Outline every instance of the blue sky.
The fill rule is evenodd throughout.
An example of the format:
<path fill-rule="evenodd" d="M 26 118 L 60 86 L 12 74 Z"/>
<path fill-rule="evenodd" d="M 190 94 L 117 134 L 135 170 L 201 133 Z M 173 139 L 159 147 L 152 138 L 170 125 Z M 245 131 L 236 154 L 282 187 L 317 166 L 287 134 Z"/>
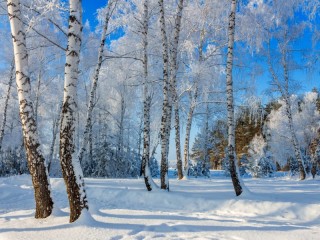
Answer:
<path fill-rule="evenodd" d="M 96 19 L 96 15 L 97 9 L 104 7 L 107 3 L 107 0 L 82 0 L 83 12 L 83 22 L 85 22 L 88 20 L 89 20 L 91 28 L 91 30 L 93 30 L 92 28 L 98 24 L 98 21 Z"/>

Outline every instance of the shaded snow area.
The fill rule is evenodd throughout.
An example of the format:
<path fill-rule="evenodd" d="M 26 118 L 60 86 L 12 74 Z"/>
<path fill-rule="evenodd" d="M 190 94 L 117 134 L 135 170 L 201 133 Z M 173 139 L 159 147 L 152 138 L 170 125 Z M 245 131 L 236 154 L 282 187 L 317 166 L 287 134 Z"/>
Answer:
<path fill-rule="evenodd" d="M 69 224 L 68 205 L 63 179 L 51 179 L 51 184 L 55 206 L 53 215 L 46 219 L 34 219 L 34 203 L 31 179 L 28 175 L 0 178 L 0 240 L 18 240 L 22 239 L 35 240 L 61 240 L 144 239 L 195 239 L 242 240 L 277 239 L 284 240 L 307 239 L 320 239 L 320 180 L 308 179 L 304 181 L 293 180 L 285 177 L 262 179 L 244 179 L 245 183 L 252 193 L 236 198 L 233 191 L 231 180 L 218 174 L 213 174 L 212 179 L 192 179 L 180 181 L 170 178 L 170 193 L 159 190 L 147 193 L 142 179 L 86 179 L 90 213 L 84 213 L 76 223 Z"/>

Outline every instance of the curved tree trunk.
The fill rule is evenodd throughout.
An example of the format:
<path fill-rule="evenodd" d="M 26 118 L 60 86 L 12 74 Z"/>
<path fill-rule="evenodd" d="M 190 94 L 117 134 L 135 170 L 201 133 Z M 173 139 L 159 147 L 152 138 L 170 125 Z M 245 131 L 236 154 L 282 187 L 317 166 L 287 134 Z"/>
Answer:
<path fill-rule="evenodd" d="M 67 190 L 70 208 L 70 222 L 76 221 L 79 217 L 84 209 L 88 209 L 88 204 L 84 184 L 83 175 L 79 159 L 76 158 L 75 153 L 75 126 L 77 114 L 77 108 L 76 99 L 78 75 L 78 69 L 80 58 L 81 34 L 82 29 L 81 18 L 81 0 L 70 0 L 69 32 L 68 37 L 68 43 L 66 55 L 64 92 L 64 96 L 61 119 L 60 136 L 60 156 L 62 171 Z"/>
<path fill-rule="evenodd" d="M 229 161 L 230 172 L 235 192 L 238 197 L 243 191 L 241 184 L 236 160 L 235 145 L 235 135 L 234 112 L 233 86 L 232 74 L 233 66 L 233 50 L 234 46 L 235 24 L 236 4 L 236 0 L 232 0 L 231 11 L 229 16 L 228 39 L 228 50 L 227 59 L 226 74 L 227 96 L 227 100 L 228 122 L 227 120 L 228 128 L 228 152 L 227 154 Z"/>
<path fill-rule="evenodd" d="M 16 74 L 16 79 L 19 103 L 19 110 L 22 126 L 23 135 L 29 168 L 32 178 L 34 188 L 36 207 L 35 218 L 43 218 L 47 217 L 52 213 L 53 203 L 50 193 L 50 188 L 49 181 L 45 164 L 45 160 L 40 149 L 40 145 L 34 113 L 33 105 L 31 101 L 31 88 L 28 69 L 28 56 L 26 46 L 26 38 L 21 19 L 20 2 L 19 0 L 8 0 L 7 3 L 13 43 L 14 51 Z"/>

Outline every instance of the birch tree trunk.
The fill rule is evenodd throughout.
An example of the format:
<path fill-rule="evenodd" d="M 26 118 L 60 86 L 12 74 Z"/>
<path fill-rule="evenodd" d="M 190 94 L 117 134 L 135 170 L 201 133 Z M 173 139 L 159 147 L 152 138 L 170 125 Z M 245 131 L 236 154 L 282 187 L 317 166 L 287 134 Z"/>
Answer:
<path fill-rule="evenodd" d="M 51 142 L 49 155 L 48 162 L 48 172 L 50 175 L 50 171 L 53 158 L 55 145 L 56 139 L 58 132 L 59 125 L 61 113 L 62 108 L 62 104 L 59 105 L 57 112 L 58 110 L 58 114 L 56 118 L 56 119 L 53 120 L 53 123 L 52 128 L 53 126 L 52 133 L 52 142 Z"/>
<path fill-rule="evenodd" d="M 190 95 L 190 99 L 191 101 L 187 119 L 186 130 L 185 140 L 184 149 L 184 175 L 188 177 L 189 169 L 189 149 L 190 135 L 192 124 L 194 111 L 197 103 L 199 87 L 198 86 L 201 77 L 199 72 L 197 74 L 195 82 L 195 88 L 193 97 L 191 92 Z M 200 66 L 203 62 L 203 55 L 204 35 L 204 30 L 202 30 L 200 34 L 200 43 L 198 48 L 199 54 L 199 64 Z"/>
<path fill-rule="evenodd" d="M 7 94 L 6 94 L 4 106 L 3 119 L 0 131 L 0 154 L 2 150 L 2 145 L 4 134 L 7 118 L 7 114 L 9 101 L 11 93 L 12 84 L 14 79 L 14 74 L 15 76 L 14 69 L 15 71 L 14 61 L 12 61 L 11 65 L 10 76 L 8 84 Z"/>
<path fill-rule="evenodd" d="M 295 156 L 297 160 L 299 168 L 300 176 L 300 180 L 304 180 L 306 177 L 306 173 L 304 165 L 301 154 L 299 143 L 295 132 L 292 115 L 291 107 L 292 105 L 290 100 L 289 87 L 289 80 L 288 59 L 286 47 L 287 46 L 283 45 L 281 51 L 282 57 L 281 62 L 284 72 L 284 84 L 281 84 L 281 83 L 272 65 L 271 60 L 270 45 L 270 41 L 268 45 L 269 49 L 268 60 L 269 68 L 273 81 L 273 82 L 278 89 L 282 96 L 285 102 L 285 107 L 286 113 L 288 120 L 288 125 L 291 137 L 291 141 L 293 145 L 294 149 Z M 286 39 L 286 35 L 285 33 L 285 37 Z"/>
<path fill-rule="evenodd" d="M 175 120 L 175 135 L 176 151 L 177 165 L 178 179 L 180 180 L 184 177 L 183 175 L 182 164 L 181 151 L 181 147 L 180 138 L 181 140 L 180 131 L 180 125 L 179 106 L 179 101 L 177 96 L 177 92 L 175 90 L 174 98 L 174 102 Z"/>
<path fill-rule="evenodd" d="M 209 116 L 209 103 L 207 103 L 206 106 L 206 110 L 205 127 L 205 131 L 204 148 L 204 154 L 203 169 L 210 169 L 210 165 L 209 150 Z M 210 170 L 209 172 L 209 176 L 206 177 L 210 177 Z"/>
<path fill-rule="evenodd" d="M 191 102 L 187 118 L 186 129 L 185 139 L 184 148 L 184 174 L 186 178 L 189 174 L 189 145 L 190 135 L 192 123 L 193 118 L 193 114 L 195 107 L 195 100 L 193 97 L 189 97 L 191 98 Z M 196 89 L 195 91 L 197 92 L 198 90 Z M 193 96 L 196 97 L 198 96 Z"/>
<path fill-rule="evenodd" d="M 68 35 L 68 43 L 66 55 L 65 73 L 64 94 L 61 119 L 60 136 L 60 156 L 62 171 L 67 190 L 70 208 L 70 222 L 76 221 L 80 216 L 83 210 L 84 209 L 88 209 L 88 204 L 85 189 L 83 175 L 79 160 L 75 155 L 75 132 L 77 112 L 76 96 L 77 92 L 78 73 L 78 69 L 80 58 L 81 34 L 82 30 L 81 17 L 82 12 L 81 5 L 81 0 L 70 0 L 69 32 Z"/>
<path fill-rule="evenodd" d="M 116 4 L 118 0 L 109 0 L 108 2 L 105 20 L 102 33 L 101 36 L 100 44 L 98 54 L 98 59 L 96 67 L 94 73 L 92 84 L 87 112 L 87 115 L 85 129 L 84 131 L 82 144 L 79 153 L 79 159 L 80 163 L 82 162 L 83 158 L 89 139 L 89 133 L 91 126 L 92 118 L 92 114 L 94 106 L 95 96 L 99 78 L 99 75 L 103 60 L 104 49 L 109 22 L 110 19 L 113 11 L 112 12 L 112 7 Z"/>
<path fill-rule="evenodd" d="M 169 75 L 168 70 L 169 66 L 168 43 L 167 37 L 165 20 L 164 5 L 163 0 L 159 0 L 160 14 L 160 22 L 162 41 L 163 53 L 162 51 L 163 59 L 163 77 L 164 81 L 163 86 L 163 93 L 164 97 L 163 102 L 161 122 L 160 132 L 161 144 L 161 158 L 160 169 L 161 189 L 169 190 L 168 171 L 168 162 L 169 142 L 169 138 L 170 130 L 168 126 L 168 121 L 171 121 L 171 114 L 169 119 L 169 114 L 170 108 L 169 103 L 170 99 L 169 92 Z"/>
<path fill-rule="evenodd" d="M 34 189 L 36 206 L 35 218 L 43 218 L 47 217 L 52 213 L 53 203 L 50 193 L 50 188 L 49 181 L 45 164 L 45 160 L 41 151 L 39 139 L 37 131 L 37 125 L 34 116 L 34 112 L 33 105 L 31 101 L 31 88 L 29 75 L 28 56 L 26 46 L 26 37 L 21 18 L 20 4 L 20 0 L 7 0 L 8 13 L 9 17 L 14 51 L 16 74 L 16 80 L 18 93 L 19 107 L 19 112 L 21 120 L 25 148 L 26 150 L 28 164 L 32 179 Z"/>
<path fill-rule="evenodd" d="M 231 177 L 236 195 L 237 196 L 241 195 L 243 189 L 240 182 L 240 178 L 237 164 L 236 160 L 235 147 L 235 134 L 234 111 L 233 87 L 232 71 L 233 69 L 233 50 L 234 46 L 235 24 L 236 4 L 236 0 L 232 0 L 231 11 L 229 16 L 228 37 L 228 46 L 227 59 L 226 74 L 227 96 L 227 103 L 228 119 L 227 123 L 228 127 L 228 155 L 230 170 Z"/>
<path fill-rule="evenodd" d="M 143 135 L 143 148 L 142 167 L 142 171 L 144 178 L 146 187 L 148 191 L 151 191 L 155 185 L 152 179 L 149 161 L 150 163 L 150 119 L 151 97 L 149 92 L 148 83 L 148 56 L 147 52 L 148 48 L 148 20 L 149 16 L 148 11 L 148 0 L 145 0 L 144 2 L 143 33 L 143 57 L 144 79 L 144 84 L 143 88 L 144 96 L 144 110 L 143 108 L 144 115 L 143 122 L 144 120 Z"/>
<path fill-rule="evenodd" d="M 39 104 L 40 92 L 41 80 L 42 76 L 41 69 L 38 74 L 37 85 L 36 94 L 36 98 L 34 104 L 34 108 L 35 120 L 38 124 L 38 110 Z"/>
<path fill-rule="evenodd" d="M 301 154 L 301 152 L 298 140 L 295 131 L 294 127 L 293 122 L 291 107 L 292 105 L 290 100 L 289 89 L 289 77 L 287 57 L 287 53 L 284 49 L 284 52 L 282 52 L 282 63 L 284 71 L 285 89 L 284 93 L 283 91 L 283 95 L 286 105 L 286 112 L 288 120 L 289 126 L 289 130 L 291 135 L 292 141 L 293 147 L 294 145 L 294 150 L 295 156 L 298 162 L 299 169 L 300 175 L 300 180 L 304 180 L 306 177 L 306 173 L 304 163 Z"/>
<path fill-rule="evenodd" d="M 178 7 L 175 20 L 174 34 L 174 38 L 172 44 L 170 64 L 170 80 L 168 80 L 168 62 L 169 58 L 168 51 L 168 46 L 166 33 L 164 11 L 163 0 L 159 0 L 160 12 L 160 17 L 161 31 L 163 43 L 163 53 L 164 75 L 164 84 L 167 89 L 164 89 L 164 98 L 162 118 L 161 127 L 161 170 L 160 174 L 161 182 L 161 189 L 169 190 L 168 169 L 168 163 L 169 143 L 171 126 L 172 106 L 172 95 L 175 94 L 176 79 L 177 67 L 177 54 L 179 39 L 183 6 L 183 0 L 178 0 Z"/>

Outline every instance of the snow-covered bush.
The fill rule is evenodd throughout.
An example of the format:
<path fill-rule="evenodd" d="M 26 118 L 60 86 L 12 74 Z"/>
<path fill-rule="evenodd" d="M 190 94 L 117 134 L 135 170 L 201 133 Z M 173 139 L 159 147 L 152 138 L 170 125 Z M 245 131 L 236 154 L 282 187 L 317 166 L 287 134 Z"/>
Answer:
<path fill-rule="evenodd" d="M 274 171 L 276 171 L 276 165 L 272 156 L 271 152 L 269 151 L 269 147 L 262 135 L 256 135 L 253 139 L 250 144 L 249 151 L 249 161 L 248 165 L 250 166 L 249 169 L 253 177 L 267 177 L 271 176 Z"/>

